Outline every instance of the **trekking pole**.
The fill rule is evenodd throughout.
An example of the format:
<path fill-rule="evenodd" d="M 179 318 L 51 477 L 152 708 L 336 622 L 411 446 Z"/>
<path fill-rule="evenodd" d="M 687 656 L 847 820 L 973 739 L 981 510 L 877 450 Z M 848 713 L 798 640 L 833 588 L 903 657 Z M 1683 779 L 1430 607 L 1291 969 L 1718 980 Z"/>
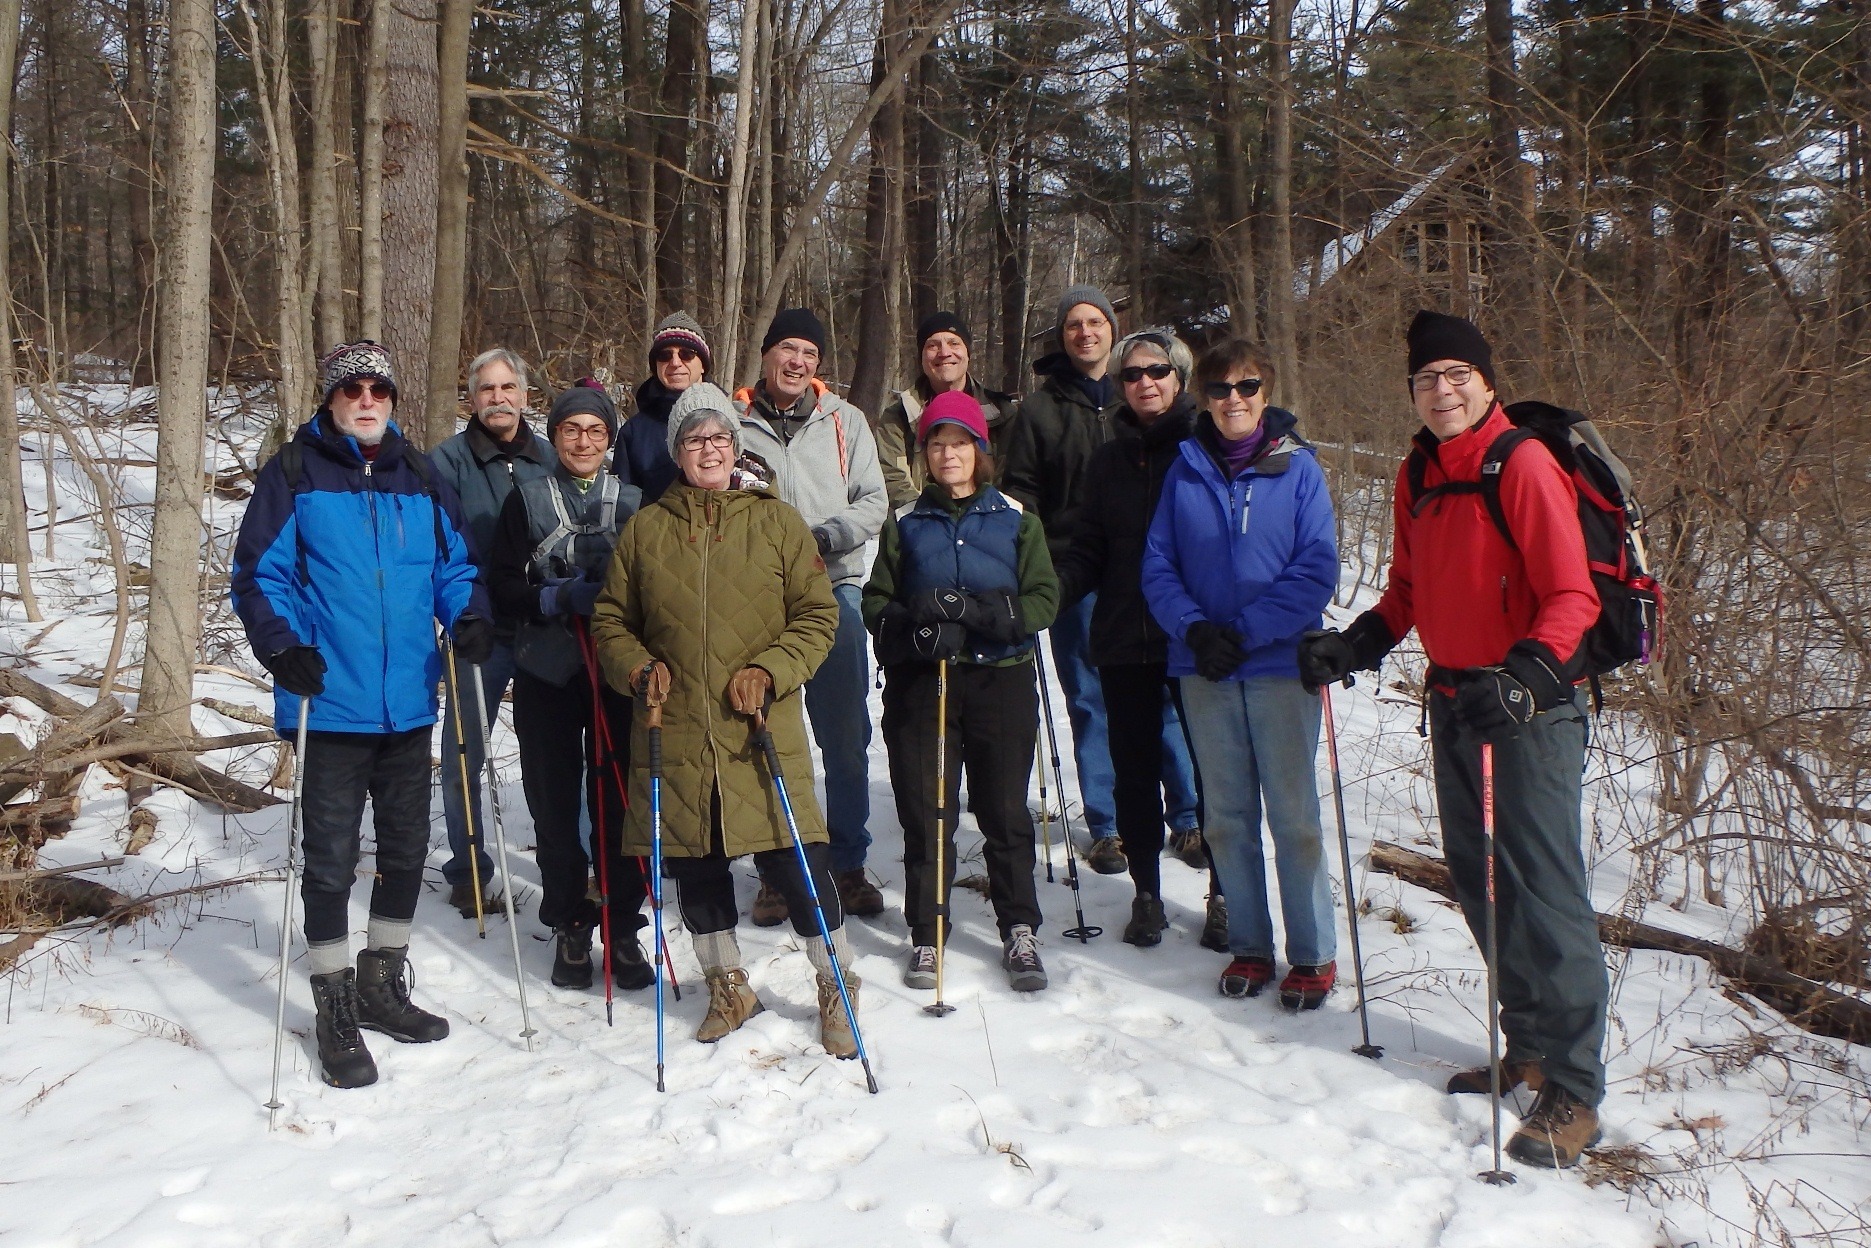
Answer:
<path fill-rule="evenodd" d="M 655 967 L 656 973 L 656 1085 L 659 1092 L 664 1092 L 665 1039 L 664 972 L 667 953 L 662 905 L 662 817 L 661 794 L 662 759 L 662 707 L 658 703 L 647 708 L 646 723 L 650 761 L 651 849 L 651 898 L 656 947 Z"/>
<path fill-rule="evenodd" d="M 812 902 L 819 929 L 864 1072 L 869 1093 L 875 1094 L 879 1091 L 835 947 L 832 942 L 824 911 L 787 791 L 776 748 L 763 711 L 757 711 L 754 719 L 756 743 L 764 753 L 807 890 Z"/>
<path fill-rule="evenodd" d="M 278 1093 L 287 988 L 287 968 L 296 880 L 296 864 L 294 856 L 298 826 L 301 818 L 310 697 L 301 695 L 297 724 L 286 864 L 287 874 L 280 933 L 280 949 L 278 965 L 278 985 L 272 1071 L 271 1094 L 266 1106 L 269 1111 L 269 1133 L 275 1125 L 277 1113 L 283 1106 Z"/>
<path fill-rule="evenodd" d="M 1499 1020 L 1496 873 L 1494 759 L 1492 743 L 1484 741 L 1481 746 L 1483 828 L 1487 914 L 1485 932 L 1487 975 L 1490 1085 L 1492 1108 L 1492 1168 L 1477 1176 L 1492 1185 L 1515 1184 L 1515 1176 L 1503 1170 L 1501 1159 L 1501 1065 L 1499 1047 Z"/>
<path fill-rule="evenodd" d="M 479 938 L 484 939 L 486 935 L 483 891 L 478 864 L 481 851 L 476 829 L 461 708 L 461 694 L 453 640 L 443 631 L 442 642 L 445 655 L 450 708 L 453 722 L 462 798 L 462 809 L 469 855 L 475 914 Z"/>
<path fill-rule="evenodd" d="M 1354 884 L 1338 747 L 1330 686 L 1321 686 L 1322 709 L 1324 717 L 1342 868 L 1346 893 L 1349 930 L 1363 1043 L 1352 1050 L 1355 1054 L 1376 1060 L 1382 1057 L 1384 1050 L 1371 1041 L 1358 919 L 1359 906 Z"/>
<path fill-rule="evenodd" d="M 947 932 L 948 891 L 946 876 L 945 842 L 947 837 L 946 818 L 947 769 L 946 764 L 947 727 L 946 718 L 948 679 L 948 659 L 939 659 L 937 665 L 937 723 L 935 863 L 937 900 L 936 913 L 936 1000 L 923 1008 L 925 1013 L 938 1017 L 954 1013 L 954 1007 L 943 1001 L 945 948 Z"/>
<path fill-rule="evenodd" d="M 1056 883 L 1050 837 L 1050 813 L 1046 776 L 1046 769 L 1043 759 L 1039 754 L 1036 741 L 1035 767 L 1038 774 L 1041 809 L 1041 831 L 1047 883 Z"/>
<path fill-rule="evenodd" d="M 1068 883 L 1073 896 L 1077 926 L 1061 933 L 1066 937 L 1079 939 L 1082 944 L 1102 934 L 1102 927 L 1087 924 L 1084 916 L 1077 858 L 1072 842 L 1069 816 L 1060 755 L 1052 715 L 1043 646 L 1036 638 L 1034 650 L 1037 675 L 1042 703 L 1042 719 L 1055 782 L 1061 801 L 1062 838 L 1066 855 Z"/>
<path fill-rule="evenodd" d="M 514 886 L 510 866 L 499 787 L 493 769 L 491 739 L 492 721 L 489 714 L 479 665 L 469 668 L 482 729 L 483 751 L 483 783 L 488 796 L 501 872 L 506 881 L 502 899 L 509 929 L 515 968 L 516 988 L 524 1027 L 520 1034 L 530 1054 L 533 1050 L 533 1038 L 537 1032 L 531 1027 L 519 939 L 513 906 Z"/>

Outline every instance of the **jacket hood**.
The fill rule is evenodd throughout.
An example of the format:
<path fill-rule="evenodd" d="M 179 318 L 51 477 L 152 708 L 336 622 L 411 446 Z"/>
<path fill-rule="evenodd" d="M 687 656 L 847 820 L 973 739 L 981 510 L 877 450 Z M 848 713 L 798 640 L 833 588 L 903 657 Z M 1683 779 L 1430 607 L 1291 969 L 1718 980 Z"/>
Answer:
<path fill-rule="evenodd" d="M 1140 421 L 1127 405 L 1119 408 L 1114 414 L 1112 425 L 1117 440 L 1139 440 L 1147 450 L 1183 441 L 1193 433 L 1199 409 L 1192 395 L 1185 392 L 1178 395 L 1171 408 L 1148 427 Z"/>
<path fill-rule="evenodd" d="M 1249 470 L 1271 475 L 1285 472 L 1288 466 L 1287 456 L 1293 451 L 1307 444 L 1294 433 L 1297 418 L 1286 409 L 1270 406 L 1263 411 L 1262 423 L 1268 437 L 1260 452 L 1249 466 Z M 1220 436 L 1209 413 L 1203 409 L 1195 419 L 1193 438 L 1205 456 L 1219 467 L 1222 462 Z"/>
<path fill-rule="evenodd" d="M 342 463 L 360 465 L 366 462 L 355 437 L 338 432 L 335 420 L 327 410 L 322 410 L 296 432 L 294 439 Z M 386 421 L 385 433 L 375 457 L 371 462 L 374 466 L 386 468 L 401 460 L 407 442 L 395 420 Z"/>
<path fill-rule="evenodd" d="M 523 417 L 517 426 L 511 455 L 526 457 L 549 468 L 557 463 L 556 455 L 533 431 L 529 423 Z M 470 418 L 464 430 L 467 445 L 479 462 L 484 464 L 503 455 L 501 447 L 481 423 L 478 415 Z"/>
<path fill-rule="evenodd" d="M 670 390 L 653 375 L 635 389 L 636 415 L 648 417 L 659 422 L 666 422 L 674 403 L 680 392 Z"/>
<path fill-rule="evenodd" d="M 1013 395 L 989 388 L 971 373 L 967 377 L 964 390 L 982 406 L 989 427 L 994 428 L 1009 420 L 1017 408 Z M 926 378 L 920 375 L 911 388 L 897 392 L 899 401 L 912 394 L 919 405 L 924 406 L 934 397 Z"/>

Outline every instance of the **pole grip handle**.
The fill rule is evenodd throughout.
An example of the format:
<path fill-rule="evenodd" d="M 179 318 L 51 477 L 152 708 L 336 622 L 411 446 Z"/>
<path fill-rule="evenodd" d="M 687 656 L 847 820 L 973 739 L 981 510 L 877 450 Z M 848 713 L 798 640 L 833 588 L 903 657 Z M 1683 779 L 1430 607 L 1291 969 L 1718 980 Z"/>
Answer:
<path fill-rule="evenodd" d="M 648 729 L 648 738 L 651 776 L 660 778 L 663 770 L 662 747 L 662 730 L 657 720 L 653 718 Z"/>

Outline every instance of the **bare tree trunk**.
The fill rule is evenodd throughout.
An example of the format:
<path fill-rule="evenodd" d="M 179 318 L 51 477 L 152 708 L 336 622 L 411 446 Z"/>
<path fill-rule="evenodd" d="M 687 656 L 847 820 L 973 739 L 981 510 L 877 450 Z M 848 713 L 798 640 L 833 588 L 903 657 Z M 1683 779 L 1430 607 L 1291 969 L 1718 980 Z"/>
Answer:
<path fill-rule="evenodd" d="M 268 13 L 268 31 L 264 40 L 250 4 L 242 0 L 241 9 L 250 37 L 250 58 L 255 69 L 257 98 L 266 142 L 267 175 L 274 216 L 273 247 L 277 287 L 277 349 L 279 368 L 277 442 L 308 409 L 310 356 L 303 285 L 297 150 L 292 128 L 292 105 L 286 49 L 286 0 L 272 0 Z"/>
<path fill-rule="evenodd" d="M 441 0 L 441 23 L 438 42 L 439 94 L 438 176 L 434 268 L 432 278 L 433 318 L 429 348 L 429 391 L 424 445 L 433 446 L 454 434 L 458 417 L 463 309 L 465 294 L 469 187 L 466 146 L 468 112 L 467 79 L 473 0 Z"/>
<path fill-rule="evenodd" d="M 1513 0 L 1485 0 L 1486 84 L 1490 129 L 1489 162 L 1494 237 L 1495 328 L 1518 349 L 1514 352 L 1522 361 L 1539 360 L 1546 300 L 1540 294 L 1539 257 L 1536 243 L 1532 172 L 1523 159 L 1520 137 L 1521 116 L 1514 37 Z M 1457 292 L 1458 303 L 1467 300 L 1467 290 Z M 1451 248 L 1461 240 L 1451 239 Z"/>
<path fill-rule="evenodd" d="M 910 154 L 911 195 L 906 227 L 912 286 L 912 317 L 917 324 L 937 310 L 941 303 L 939 283 L 942 256 L 940 246 L 941 202 L 944 161 L 944 136 L 935 115 L 937 78 L 941 62 L 933 48 L 922 55 L 912 73 L 910 96 L 905 109 L 913 127 L 906 132 Z M 950 300 L 959 303 L 958 292 Z"/>
<path fill-rule="evenodd" d="M 0 140 L 6 141 L 0 152 L 0 352 L 0 451 L 0 531 L 0 557 L 15 565 L 18 588 L 29 623 L 42 621 L 30 577 L 30 547 L 24 491 L 14 364 L 16 354 L 13 342 L 10 253 L 10 181 L 12 158 L 12 90 L 0 90 Z M 12 83 L 21 31 L 22 0 L 0 0 L 0 83 Z"/>
<path fill-rule="evenodd" d="M 1217 94 L 1219 114 L 1215 131 L 1219 166 L 1222 171 L 1222 230 L 1217 259 L 1226 269 L 1230 306 L 1230 327 L 1235 336 L 1258 339 L 1258 288 L 1254 249 L 1255 226 L 1249 180 L 1247 109 L 1242 88 L 1244 35 L 1239 0 L 1217 0 L 1215 12 L 1215 38 L 1213 52 L 1220 88 Z"/>
<path fill-rule="evenodd" d="M 1134 327 L 1152 324 L 1144 276 L 1144 177 L 1142 166 L 1137 97 L 1140 68 L 1138 57 L 1137 0 L 1129 0 L 1126 5 L 1125 36 L 1127 70 L 1125 88 L 1129 198 L 1126 216 L 1126 266 Z"/>
<path fill-rule="evenodd" d="M 689 289 L 683 254 L 686 240 L 683 204 L 686 197 L 683 173 L 688 163 L 690 143 L 703 89 L 701 69 L 707 12 L 706 0 L 672 0 L 669 10 L 665 70 L 659 98 L 661 129 L 657 142 L 655 175 L 657 250 L 657 292 L 663 307 L 672 309 L 688 303 Z M 732 369 L 732 361 L 719 360 L 723 367 Z"/>
<path fill-rule="evenodd" d="M 159 362 L 161 380 L 148 617 L 138 717 L 145 726 L 179 738 L 191 737 L 192 678 L 200 624 L 201 506 L 208 353 L 212 207 L 216 137 L 215 14 L 210 0 L 173 0 L 170 7 L 169 108 Z"/>
<path fill-rule="evenodd" d="M 363 338 L 380 341 L 384 340 L 383 302 L 384 294 L 383 239 L 386 84 L 392 0 L 370 0 L 362 94 L 363 120 L 360 144 L 360 333 Z"/>
<path fill-rule="evenodd" d="M 849 396 L 854 405 L 868 414 L 880 412 L 890 354 L 897 346 L 891 323 L 892 300 L 890 289 L 899 279 L 899 263 L 891 245 L 896 234 L 891 227 L 892 187 L 900 145 L 900 108 L 887 102 L 876 113 L 870 126 L 862 289 L 860 297 L 856 350 Z M 903 38 L 901 3 L 896 0 L 884 0 L 874 46 L 871 88 L 874 93 L 886 82 L 890 62 L 899 54 Z"/>
<path fill-rule="evenodd" d="M 398 408 L 411 425 L 404 432 L 421 446 L 432 445 L 425 424 L 437 249 L 439 90 L 434 0 L 383 0 L 388 11 L 387 54 L 385 62 L 382 267 L 383 271 L 383 341 L 398 371 Z"/>
<path fill-rule="evenodd" d="M 763 72 L 757 53 L 762 0 L 744 0 L 739 35 L 739 70 L 736 89 L 735 133 L 732 148 L 724 227 L 725 272 L 720 298 L 719 357 L 728 368 L 737 357 L 743 300 L 742 289 L 748 229 L 747 197 L 749 152 L 757 75 Z M 730 390 L 739 379 L 731 375 L 727 377 Z"/>
<path fill-rule="evenodd" d="M 344 340 L 344 276 L 338 203 L 337 145 L 338 47 L 334 0 L 312 0 L 308 21 L 311 85 L 310 234 L 316 305 L 315 332 L 312 344 L 314 356 Z"/>
<path fill-rule="evenodd" d="M 156 260 L 152 220 L 154 144 L 148 8 L 145 0 L 125 0 L 126 84 L 127 106 L 136 132 L 131 141 L 129 212 L 134 281 L 138 307 L 135 357 L 132 372 L 132 383 L 141 387 L 154 382 L 153 338 Z"/>
<path fill-rule="evenodd" d="M 1292 241 L 1292 109 L 1291 52 L 1293 0 L 1271 0 L 1269 10 L 1268 54 L 1270 99 L 1268 107 L 1270 135 L 1269 203 L 1271 253 L 1268 268 L 1267 314 L 1270 344 L 1278 372 L 1277 390 L 1282 406 L 1303 417 L 1304 407 L 1297 342 Z"/>

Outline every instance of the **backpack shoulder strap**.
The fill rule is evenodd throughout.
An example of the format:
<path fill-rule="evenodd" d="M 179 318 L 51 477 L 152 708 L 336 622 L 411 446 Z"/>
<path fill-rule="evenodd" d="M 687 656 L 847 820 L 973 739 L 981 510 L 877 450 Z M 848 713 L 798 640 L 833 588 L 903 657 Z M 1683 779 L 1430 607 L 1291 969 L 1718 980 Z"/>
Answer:
<path fill-rule="evenodd" d="M 289 440 L 280 447 L 276 455 L 288 486 L 289 497 L 297 497 L 303 477 L 303 446 L 296 439 Z M 297 576 L 300 584 L 309 586 L 311 581 L 303 537 L 295 523 L 295 562 Z"/>
<path fill-rule="evenodd" d="M 1501 482 L 1507 460 L 1520 445 L 1539 436 L 1534 430 L 1517 426 L 1498 436 L 1485 453 L 1480 471 L 1481 493 L 1490 516 L 1499 531 L 1510 547 L 1518 549 L 1518 544 L 1508 524 L 1501 498 Z"/>
<path fill-rule="evenodd" d="M 1405 471 L 1408 499 L 1413 512 L 1417 509 L 1425 492 L 1425 483 L 1427 464 L 1427 456 L 1420 447 L 1413 447 L 1406 457 L 1405 464 Z"/>
<path fill-rule="evenodd" d="M 437 549 L 438 559 L 446 557 L 447 545 L 441 498 L 437 489 L 434 468 L 427 455 L 412 444 L 405 444 L 403 456 L 416 474 L 431 505 Z"/>

